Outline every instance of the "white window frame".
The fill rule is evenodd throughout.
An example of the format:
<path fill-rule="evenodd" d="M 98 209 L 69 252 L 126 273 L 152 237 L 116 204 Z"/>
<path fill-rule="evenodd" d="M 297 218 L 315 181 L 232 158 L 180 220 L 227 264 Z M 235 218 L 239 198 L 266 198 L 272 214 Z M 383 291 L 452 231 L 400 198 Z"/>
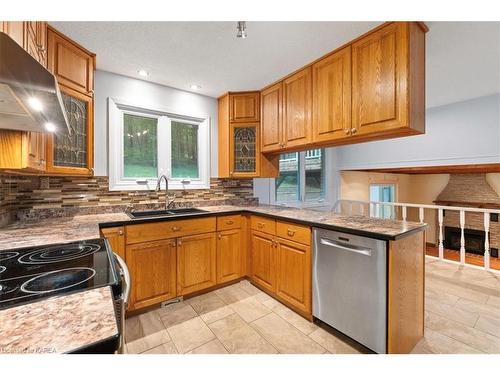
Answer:
<path fill-rule="evenodd" d="M 158 176 L 165 174 L 169 180 L 169 189 L 208 189 L 210 185 L 210 117 L 205 115 L 180 113 L 176 113 L 165 107 L 154 107 L 134 104 L 118 99 L 108 98 L 108 147 L 109 191 L 120 191 L 153 190 L 156 186 L 157 178 L 124 178 L 124 160 L 123 156 L 124 148 L 123 119 L 125 114 L 155 118 L 157 119 L 157 142 Z M 171 121 L 176 121 L 198 125 L 198 178 L 171 178 Z"/>
<path fill-rule="evenodd" d="M 299 162 L 299 201 L 289 201 L 285 202 L 276 200 L 276 179 L 270 179 L 270 203 L 274 205 L 280 205 L 290 207 L 299 207 L 303 208 L 310 207 L 319 207 L 328 205 L 331 203 L 330 190 L 331 182 L 327 175 L 326 171 L 330 168 L 330 157 L 328 149 L 323 148 L 323 155 L 322 155 L 324 166 L 323 164 L 324 174 L 324 197 L 316 200 L 305 200 L 305 165 L 306 153 L 309 151 L 298 152 Z"/>

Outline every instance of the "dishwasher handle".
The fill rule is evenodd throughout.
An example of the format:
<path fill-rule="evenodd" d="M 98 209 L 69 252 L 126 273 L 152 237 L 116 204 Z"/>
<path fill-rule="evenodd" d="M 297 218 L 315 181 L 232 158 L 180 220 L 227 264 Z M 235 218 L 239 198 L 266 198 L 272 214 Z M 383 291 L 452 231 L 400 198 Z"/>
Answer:
<path fill-rule="evenodd" d="M 371 256 L 372 254 L 372 250 L 370 249 L 358 247 L 354 247 L 346 246 L 343 244 L 337 241 L 324 238 L 320 238 L 320 244 L 328 246 L 337 248 L 343 250 L 348 251 L 367 256 Z"/>

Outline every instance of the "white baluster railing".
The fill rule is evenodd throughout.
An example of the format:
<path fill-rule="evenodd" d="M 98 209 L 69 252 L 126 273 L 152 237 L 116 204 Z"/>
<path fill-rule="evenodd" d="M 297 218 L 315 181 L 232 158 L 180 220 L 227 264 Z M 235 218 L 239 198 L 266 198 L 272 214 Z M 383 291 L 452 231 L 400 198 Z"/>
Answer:
<path fill-rule="evenodd" d="M 442 259 L 444 258 L 443 236 L 443 214 L 444 212 L 442 208 L 438 209 L 438 219 L 439 233 L 439 237 L 438 241 L 439 241 L 438 245 L 439 253 L 439 258 Z"/>
<path fill-rule="evenodd" d="M 461 233 L 460 246 L 460 262 L 463 266 L 465 263 L 465 252 L 466 254 L 465 247 L 465 212 L 464 210 L 460 210 L 460 229 Z"/>
<path fill-rule="evenodd" d="M 489 240 L 490 220 L 490 213 L 485 212 L 484 215 L 484 219 L 485 239 L 485 243 L 484 248 L 485 246 L 484 259 L 484 268 L 487 270 L 491 269 L 490 268 L 490 261 Z"/>
<path fill-rule="evenodd" d="M 351 215 L 358 211 L 362 216 L 383 217 L 388 213 L 386 207 L 390 207 L 391 217 L 397 217 L 399 207 L 401 210 L 401 221 L 408 221 L 408 209 L 418 209 L 418 222 L 425 223 L 425 210 L 431 210 L 437 213 L 438 255 L 440 259 L 448 261 L 444 257 L 444 235 L 444 221 L 445 211 L 452 211 L 458 213 L 459 217 L 460 233 L 461 234 L 460 241 L 459 257 L 461 265 L 467 265 L 466 260 L 467 248 L 465 239 L 466 213 L 479 213 L 483 215 L 484 229 L 485 236 L 484 245 L 484 253 L 483 257 L 484 263 L 484 269 L 491 270 L 490 227 L 490 215 L 495 214 L 500 215 L 500 210 L 496 209 L 488 209 L 469 207 L 435 205 L 404 203 L 399 203 L 372 201 L 340 200 L 335 203 L 332 210 L 340 214 L 347 214 Z M 347 207 L 346 211 L 343 210 Z"/>

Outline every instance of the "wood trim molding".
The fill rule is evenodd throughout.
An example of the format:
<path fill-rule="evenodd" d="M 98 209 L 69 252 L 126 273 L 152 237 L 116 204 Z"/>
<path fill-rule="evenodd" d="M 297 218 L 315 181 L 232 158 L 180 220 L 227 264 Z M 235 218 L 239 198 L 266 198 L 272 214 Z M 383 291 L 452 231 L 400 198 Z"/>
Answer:
<path fill-rule="evenodd" d="M 487 164 L 454 165 L 433 166 L 411 167 L 390 168 L 370 169 L 358 169 L 360 170 L 351 169 L 341 170 L 344 171 L 374 172 L 381 173 L 411 174 L 438 174 L 461 173 L 496 173 L 500 172 L 500 163 L 489 163 Z"/>

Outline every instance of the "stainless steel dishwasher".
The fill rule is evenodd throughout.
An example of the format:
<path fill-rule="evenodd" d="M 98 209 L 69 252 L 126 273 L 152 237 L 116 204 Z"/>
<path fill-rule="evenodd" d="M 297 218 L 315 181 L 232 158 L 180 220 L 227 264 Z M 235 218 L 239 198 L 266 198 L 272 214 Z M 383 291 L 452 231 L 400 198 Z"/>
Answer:
<path fill-rule="evenodd" d="M 386 265 L 386 241 L 321 229 L 314 227 L 313 274 L 313 316 L 317 318 L 350 337 L 377 353 L 386 353 L 387 318 Z"/>

